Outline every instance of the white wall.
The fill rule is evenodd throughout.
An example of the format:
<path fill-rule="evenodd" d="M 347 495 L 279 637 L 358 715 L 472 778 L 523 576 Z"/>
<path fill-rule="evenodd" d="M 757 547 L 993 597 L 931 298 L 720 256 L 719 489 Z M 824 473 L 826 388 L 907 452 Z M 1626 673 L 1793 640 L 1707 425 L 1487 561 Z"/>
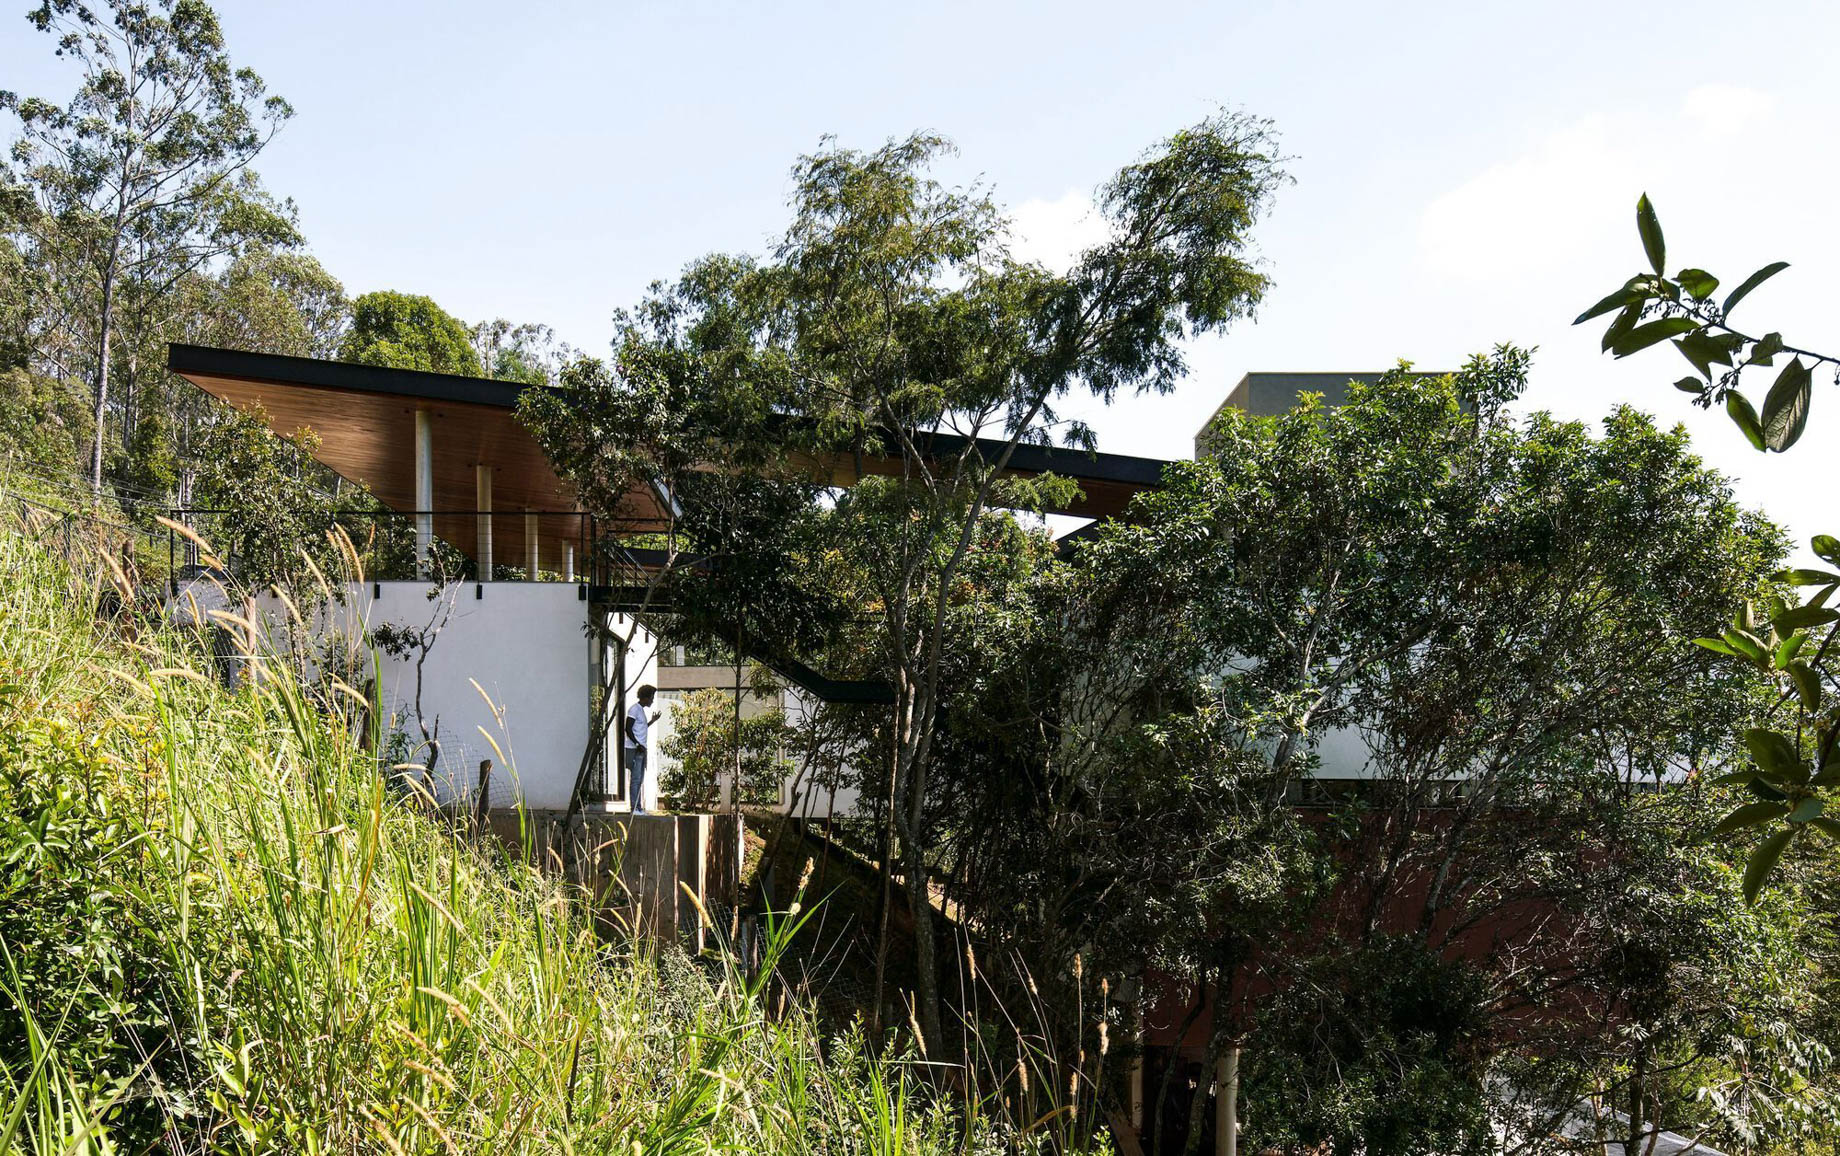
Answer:
<path fill-rule="evenodd" d="M 531 809 L 565 809 L 590 732 L 590 642 L 586 634 L 587 607 L 574 584 L 534 582 L 460 583 L 439 587 L 419 582 L 387 582 L 358 589 L 354 607 L 373 631 L 385 623 L 421 630 L 440 624 L 422 664 L 421 718 L 439 730 L 440 757 L 433 788 L 443 803 L 473 798 L 481 759 L 493 760 L 493 805 L 513 805 L 518 797 Z M 415 709 L 416 658 L 379 655 L 383 704 L 413 745 L 421 740 Z M 417 750 L 407 761 L 420 762 L 426 754 Z"/>
<path fill-rule="evenodd" d="M 587 630 L 589 607 L 575 584 L 542 582 L 455 583 L 442 586 L 406 580 L 349 586 L 347 604 L 316 613 L 312 628 L 320 644 L 335 635 L 358 640 L 386 625 L 434 635 L 422 664 L 420 716 L 438 730 L 440 754 L 431 786 L 440 802 L 469 802 L 475 798 L 481 760 L 493 760 L 490 801 L 494 808 L 566 809 L 593 726 L 590 694 L 598 663 Z M 273 594 L 230 605 L 213 583 L 196 583 L 180 591 L 173 617 L 189 622 L 193 607 L 244 614 L 253 606 L 270 637 L 265 650 L 285 651 L 288 614 Z M 378 649 L 377 660 L 383 711 L 415 748 L 422 742 L 416 714 L 415 653 L 393 656 Z M 639 629 L 625 669 L 628 687 L 655 679 L 655 643 Z M 628 622 L 615 615 L 613 627 L 623 638 Z M 422 762 L 426 751 L 412 749 L 405 762 Z"/>

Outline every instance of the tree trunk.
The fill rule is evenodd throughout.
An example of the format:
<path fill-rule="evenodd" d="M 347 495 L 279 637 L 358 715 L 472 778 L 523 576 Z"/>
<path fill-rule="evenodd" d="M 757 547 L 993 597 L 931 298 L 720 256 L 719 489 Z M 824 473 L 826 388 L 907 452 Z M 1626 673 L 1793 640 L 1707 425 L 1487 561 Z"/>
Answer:
<path fill-rule="evenodd" d="M 1160 1154 L 1163 1148 L 1163 1123 L 1167 1109 L 1167 1102 L 1174 1078 L 1182 1042 L 1206 1006 L 1207 969 L 1203 967 L 1196 972 L 1195 1000 L 1178 1028 L 1164 1065 L 1152 1114 L 1145 1127 L 1152 1138 L 1152 1149 Z"/>
<path fill-rule="evenodd" d="M 876 1038 L 876 1046 L 880 1048 L 885 998 L 885 984 L 895 840 L 895 826 L 898 755 L 898 711 L 891 710 L 889 725 L 890 744 L 887 791 L 883 806 L 887 808 L 881 824 L 879 857 L 880 863 L 877 914 L 878 928 L 871 1032 Z"/>
<path fill-rule="evenodd" d="M 114 292 L 114 276 L 112 271 L 104 276 L 100 325 L 99 353 L 93 397 L 93 435 L 90 466 L 90 482 L 93 494 L 100 495 L 102 485 L 105 432 L 105 413 L 108 395 L 112 331 L 112 312 Z"/>
<path fill-rule="evenodd" d="M 1240 1048 L 1235 1041 L 1227 1046 L 1218 1066 L 1216 1098 L 1216 1153 L 1220 1156 L 1238 1156 L 1238 1097 Z"/>
<path fill-rule="evenodd" d="M 944 1047 L 946 1038 L 940 1029 L 938 1010 L 938 945 L 933 936 L 933 898 L 926 867 L 926 840 L 918 838 L 926 809 L 926 773 L 916 765 L 907 772 L 907 835 L 903 841 L 907 855 L 907 906 L 913 907 L 914 927 L 914 1001 L 919 1004 L 920 1035 L 925 1035 L 928 1047 Z"/>
<path fill-rule="evenodd" d="M 1638 1156 L 1642 1149 L 1641 1140 L 1644 1128 L 1643 1113 L 1645 1093 L 1646 1052 L 1638 1047 L 1630 1078 L 1627 1105 L 1627 1126 L 1625 1131 L 1624 1156 Z"/>
<path fill-rule="evenodd" d="M 1217 996 L 1215 1003 L 1215 1023 L 1203 1056 L 1196 1093 L 1191 1101 L 1183 1151 L 1184 1156 L 1197 1156 L 1199 1149 L 1208 1100 L 1207 1092 L 1208 1082 L 1213 1078 L 1224 1042 L 1224 1031 L 1221 1022 L 1221 1000 Z M 1223 975 L 1222 985 L 1227 981 Z"/>

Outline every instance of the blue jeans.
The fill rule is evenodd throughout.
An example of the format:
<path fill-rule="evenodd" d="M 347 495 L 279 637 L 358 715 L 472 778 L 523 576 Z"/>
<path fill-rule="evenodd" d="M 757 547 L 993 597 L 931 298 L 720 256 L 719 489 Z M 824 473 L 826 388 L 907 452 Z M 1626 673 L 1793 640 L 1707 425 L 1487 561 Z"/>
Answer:
<path fill-rule="evenodd" d="M 644 813 L 643 798 L 647 751 L 645 747 L 626 746 L 625 751 L 625 760 L 629 776 L 631 809 L 633 813 Z"/>

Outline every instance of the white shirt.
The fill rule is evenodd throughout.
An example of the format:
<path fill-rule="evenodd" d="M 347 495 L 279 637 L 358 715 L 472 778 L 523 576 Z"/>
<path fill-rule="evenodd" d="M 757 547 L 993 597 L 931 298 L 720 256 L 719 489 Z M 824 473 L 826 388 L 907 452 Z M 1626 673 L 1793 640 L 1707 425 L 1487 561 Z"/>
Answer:
<path fill-rule="evenodd" d="M 627 747 L 647 746 L 650 721 L 648 709 L 643 703 L 635 702 L 628 711 L 628 729 L 625 739 Z"/>

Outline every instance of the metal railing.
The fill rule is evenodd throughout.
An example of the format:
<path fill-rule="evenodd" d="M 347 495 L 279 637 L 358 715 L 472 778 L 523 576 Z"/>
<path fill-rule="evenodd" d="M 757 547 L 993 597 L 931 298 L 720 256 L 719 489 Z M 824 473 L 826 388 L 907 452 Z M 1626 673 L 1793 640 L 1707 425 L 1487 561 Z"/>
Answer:
<path fill-rule="evenodd" d="M 290 519 L 273 518 L 256 508 L 176 507 L 167 516 L 194 531 L 214 555 L 207 559 L 202 546 L 176 530 L 167 534 L 174 583 L 216 563 L 236 579 L 265 581 L 301 573 L 303 554 L 320 564 L 339 561 L 340 552 L 326 535 L 336 528 L 352 545 L 365 581 L 602 582 L 607 569 L 595 517 L 580 511 L 374 510 L 329 510 Z"/>

